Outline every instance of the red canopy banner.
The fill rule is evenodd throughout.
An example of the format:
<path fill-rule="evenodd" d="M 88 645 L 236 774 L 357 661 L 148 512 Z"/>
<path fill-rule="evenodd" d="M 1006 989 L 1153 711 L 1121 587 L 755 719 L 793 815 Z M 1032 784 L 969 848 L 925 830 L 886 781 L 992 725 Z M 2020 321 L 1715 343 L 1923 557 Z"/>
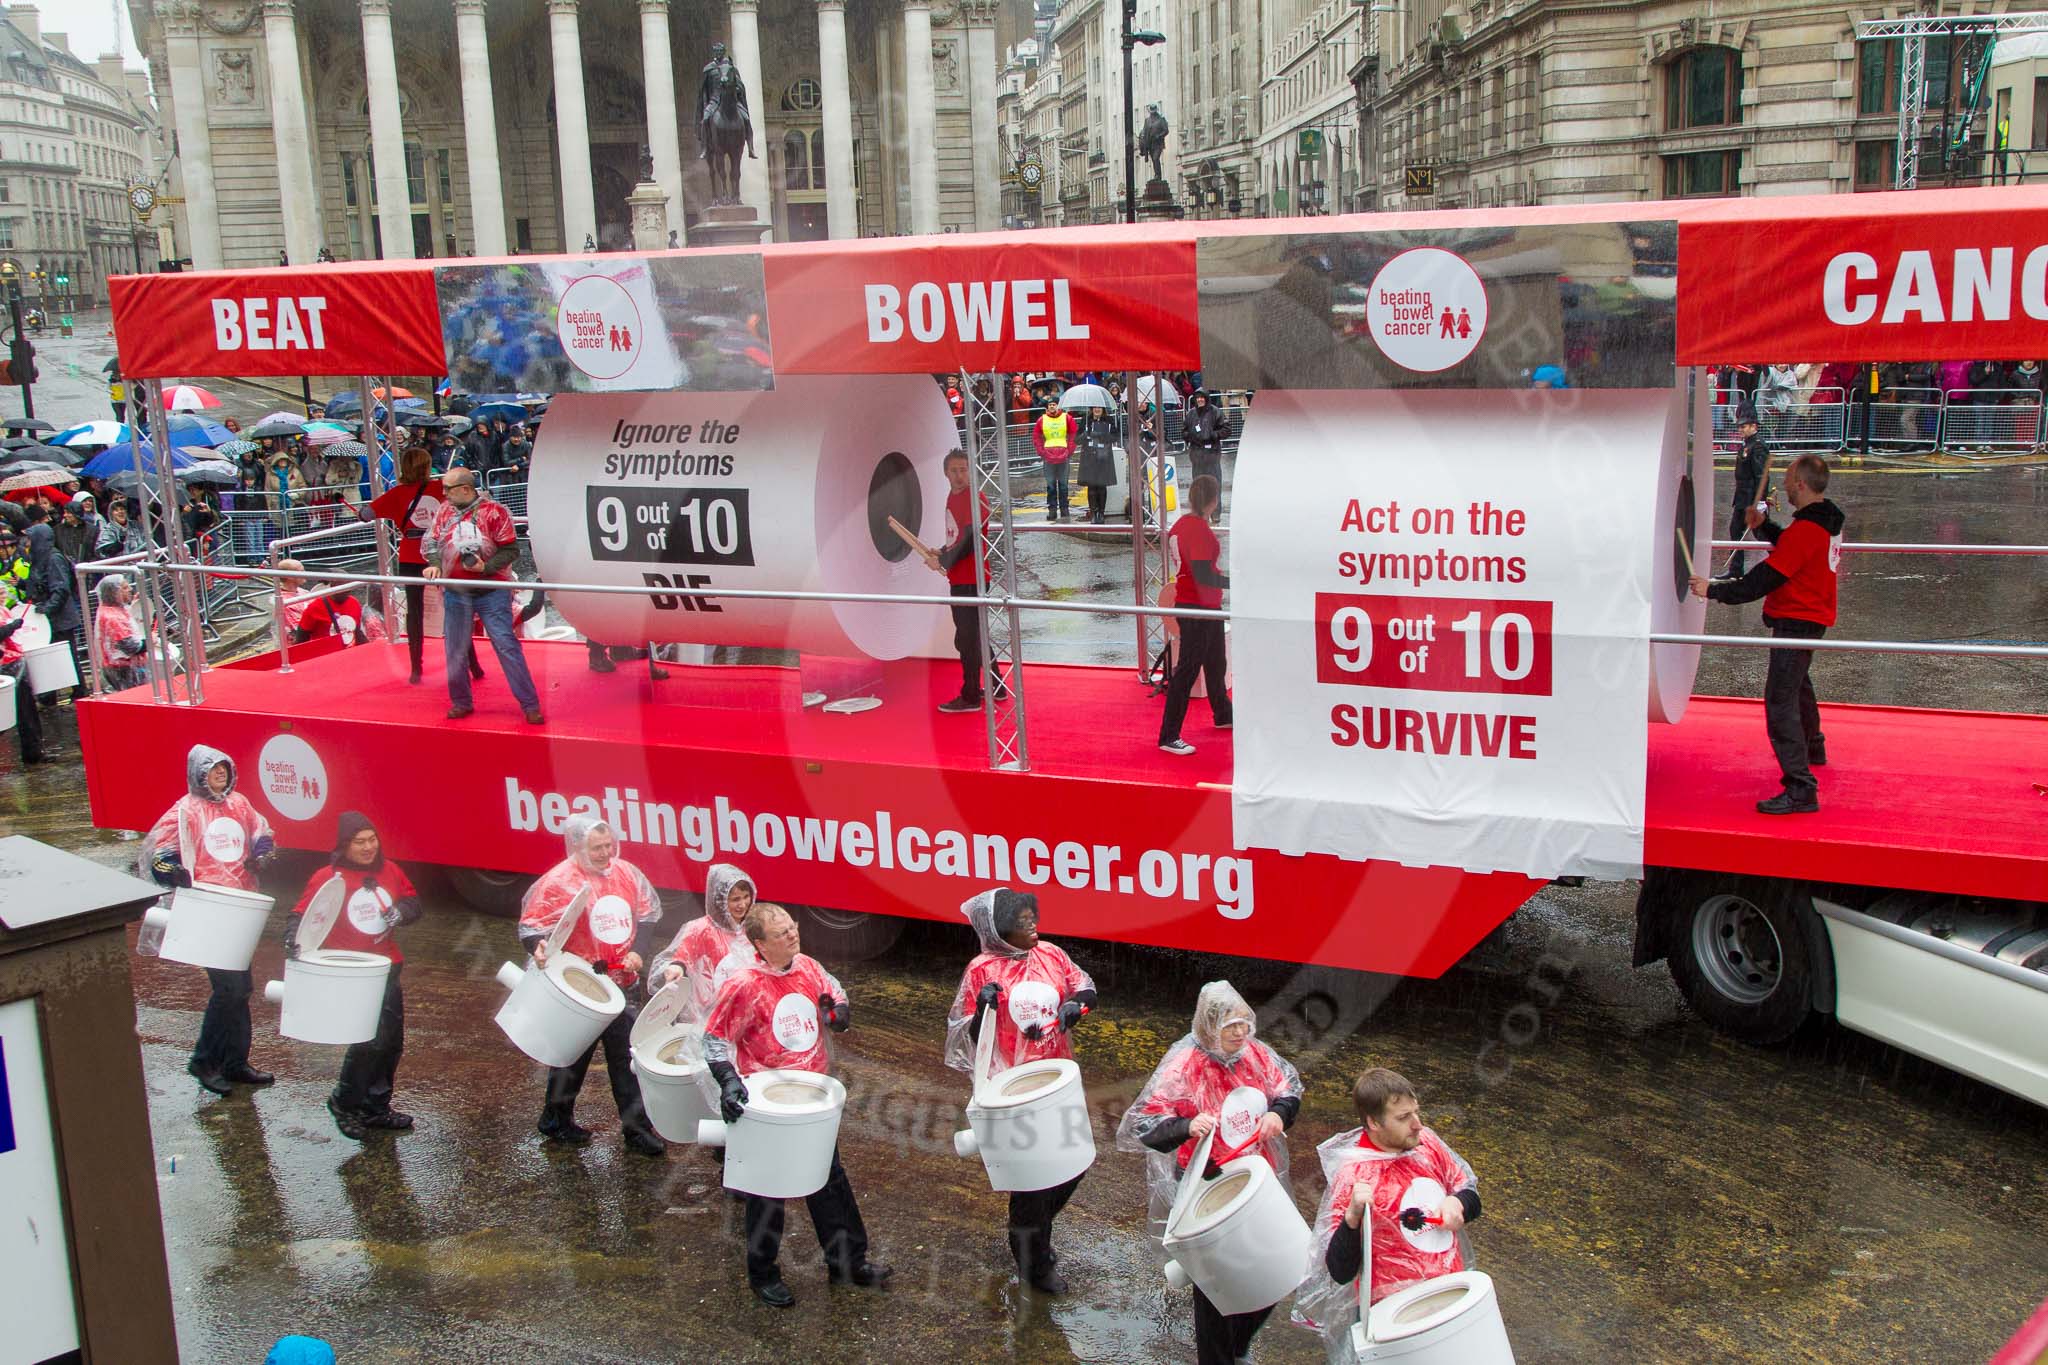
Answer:
<path fill-rule="evenodd" d="M 113 278 L 109 286 L 121 372 L 139 378 L 239 376 L 382 375 L 437 376 L 443 372 L 441 330 L 432 269 L 425 264 L 378 262 L 304 269 L 164 274 Z"/>

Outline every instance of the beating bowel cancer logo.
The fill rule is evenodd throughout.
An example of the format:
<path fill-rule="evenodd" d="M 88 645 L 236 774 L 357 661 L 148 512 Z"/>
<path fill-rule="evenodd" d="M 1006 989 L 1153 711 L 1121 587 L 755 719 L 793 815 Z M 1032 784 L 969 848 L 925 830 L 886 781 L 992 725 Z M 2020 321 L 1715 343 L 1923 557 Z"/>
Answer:
<path fill-rule="evenodd" d="M 307 821 L 317 816 L 327 803 L 328 779 L 323 762 L 307 741 L 293 734 L 277 734 L 266 742 L 259 756 L 260 789 L 272 808 L 283 818 L 294 821 Z"/>
<path fill-rule="evenodd" d="M 571 281 L 561 294 L 557 312 L 557 327 L 564 355 L 584 373 L 600 381 L 618 378 L 633 366 L 645 341 L 640 311 L 625 287 L 604 275 L 585 275 Z"/>
<path fill-rule="evenodd" d="M 1427 247 L 1408 250 L 1387 261 L 1374 278 L 1365 310 L 1373 340 L 1388 358 L 1411 371 L 1430 373 L 1446 370 L 1466 359 L 1479 344 L 1487 324 L 1488 302 L 1483 282 L 1466 260 L 1448 251 Z"/>

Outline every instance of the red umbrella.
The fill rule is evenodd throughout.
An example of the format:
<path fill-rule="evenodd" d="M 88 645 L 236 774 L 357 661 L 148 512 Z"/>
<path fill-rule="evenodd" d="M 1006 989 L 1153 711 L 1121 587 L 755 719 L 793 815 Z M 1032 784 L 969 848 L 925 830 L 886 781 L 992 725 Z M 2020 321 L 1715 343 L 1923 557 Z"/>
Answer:
<path fill-rule="evenodd" d="M 164 391 L 164 405 L 169 412 L 187 412 L 221 407 L 221 400 L 209 391 L 195 385 L 168 386 Z"/>

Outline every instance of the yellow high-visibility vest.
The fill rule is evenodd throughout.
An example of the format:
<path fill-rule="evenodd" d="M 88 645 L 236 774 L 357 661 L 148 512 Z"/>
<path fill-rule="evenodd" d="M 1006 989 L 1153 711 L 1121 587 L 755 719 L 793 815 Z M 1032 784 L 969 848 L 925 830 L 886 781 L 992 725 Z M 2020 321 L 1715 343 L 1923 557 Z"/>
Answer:
<path fill-rule="evenodd" d="M 1045 445 L 1049 448 L 1066 448 L 1070 442 L 1070 419 L 1068 413 L 1062 412 L 1056 415 L 1048 414 L 1041 417 L 1041 431 Z"/>

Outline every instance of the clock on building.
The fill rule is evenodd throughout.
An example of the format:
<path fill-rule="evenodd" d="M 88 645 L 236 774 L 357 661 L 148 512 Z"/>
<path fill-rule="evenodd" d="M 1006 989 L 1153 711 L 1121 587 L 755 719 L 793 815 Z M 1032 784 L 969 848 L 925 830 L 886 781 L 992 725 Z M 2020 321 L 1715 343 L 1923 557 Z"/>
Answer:
<path fill-rule="evenodd" d="M 128 195 L 129 201 L 138 215 L 145 219 L 149 216 L 158 201 L 154 188 L 145 183 L 135 183 L 129 188 Z"/>

